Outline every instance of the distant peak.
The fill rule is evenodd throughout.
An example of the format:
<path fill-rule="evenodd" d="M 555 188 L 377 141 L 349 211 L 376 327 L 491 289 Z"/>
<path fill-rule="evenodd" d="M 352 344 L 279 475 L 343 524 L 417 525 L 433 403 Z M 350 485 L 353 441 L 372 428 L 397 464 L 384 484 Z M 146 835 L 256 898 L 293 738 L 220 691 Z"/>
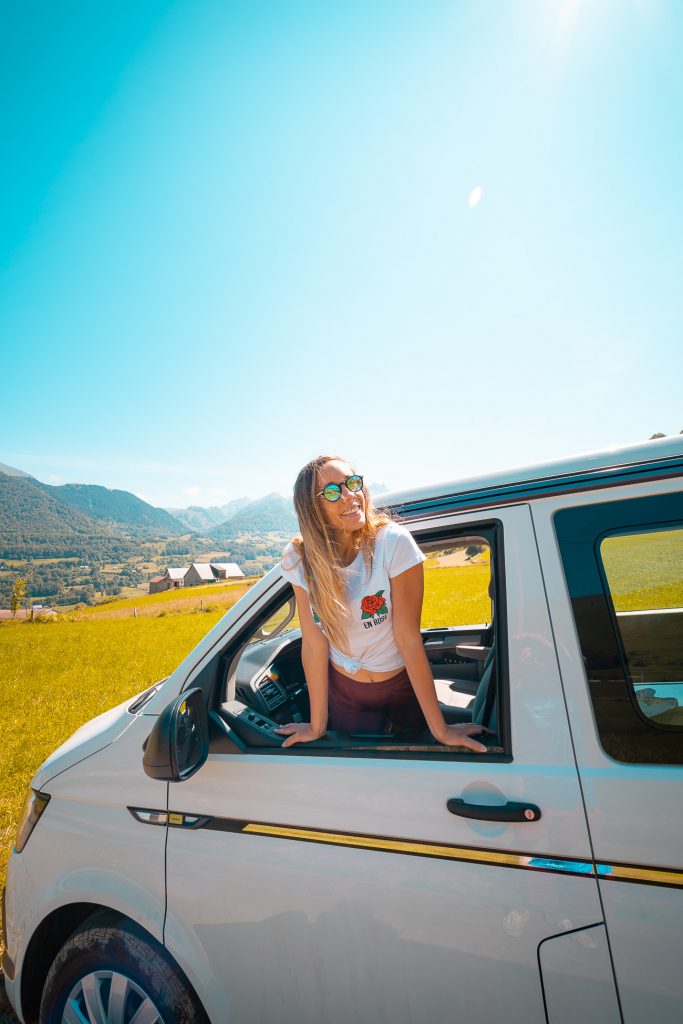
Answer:
<path fill-rule="evenodd" d="M 27 479 L 34 479 L 31 475 L 19 469 L 0 463 L 0 472 L 8 476 L 29 478 Z"/>

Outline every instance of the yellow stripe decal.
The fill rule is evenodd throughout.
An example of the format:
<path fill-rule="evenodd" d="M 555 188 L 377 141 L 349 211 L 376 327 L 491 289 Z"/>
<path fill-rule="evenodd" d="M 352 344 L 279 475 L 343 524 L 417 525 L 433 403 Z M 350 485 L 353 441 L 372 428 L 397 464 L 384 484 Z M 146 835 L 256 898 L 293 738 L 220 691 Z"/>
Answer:
<path fill-rule="evenodd" d="M 516 867 L 526 867 L 533 866 L 530 862 L 533 858 L 516 854 L 501 853 L 494 851 L 401 840 L 388 839 L 263 824 L 247 824 L 241 831 L 257 834 L 391 852 L 426 856 Z"/>
<path fill-rule="evenodd" d="M 662 885 L 673 887 L 683 887 L 683 872 L 661 869 L 655 869 L 642 867 L 622 865 L 607 865 L 599 864 L 598 869 L 598 874 L 601 879 L 609 879 L 639 882 Z"/>
<path fill-rule="evenodd" d="M 664 869 L 651 869 L 637 866 L 597 864 L 597 871 L 590 862 L 552 857 L 535 854 L 508 853 L 491 850 L 371 836 L 342 833 L 262 823 L 245 823 L 239 831 L 245 833 L 348 847 L 469 862 L 490 865 L 513 867 L 589 877 L 638 882 L 676 887 L 683 887 L 683 873 Z"/>

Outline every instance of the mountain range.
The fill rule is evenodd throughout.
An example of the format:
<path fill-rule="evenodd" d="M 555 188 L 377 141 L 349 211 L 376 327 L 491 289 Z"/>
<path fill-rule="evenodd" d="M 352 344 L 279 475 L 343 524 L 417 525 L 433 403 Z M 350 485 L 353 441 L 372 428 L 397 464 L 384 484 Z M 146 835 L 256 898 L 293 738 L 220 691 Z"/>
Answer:
<path fill-rule="evenodd" d="M 129 492 L 97 485 L 69 483 L 57 486 L 43 483 L 22 470 L 0 463 L 0 606 L 8 603 L 16 578 L 26 577 L 32 599 L 46 600 L 57 605 L 90 604 L 132 588 L 140 588 L 151 575 L 169 566 L 214 558 L 236 562 L 248 576 L 265 572 L 278 559 L 285 544 L 299 529 L 292 501 L 275 492 L 253 501 L 243 496 L 222 506 L 158 509 Z M 387 489 L 379 485 L 370 485 L 375 494 Z"/>
<path fill-rule="evenodd" d="M 277 493 L 272 493 L 243 507 L 234 513 L 228 520 L 205 531 L 211 537 L 224 543 L 232 541 L 244 534 L 286 533 L 290 536 L 298 531 L 298 523 L 291 500 L 286 499 Z"/>
<path fill-rule="evenodd" d="M 191 506 L 187 508 L 167 508 L 166 511 L 182 523 L 189 530 L 195 532 L 204 532 L 223 523 L 243 508 L 251 503 L 251 498 L 243 497 L 234 500 L 222 506 L 212 506 L 205 508 L 198 506 Z"/>
<path fill-rule="evenodd" d="M 29 476 L 16 472 L 10 475 L 3 471 L 0 475 L 0 557 L 20 559 L 27 557 L 79 557 L 95 543 L 108 549 L 127 538 L 166 538 L 179 536 L 186 532 L 185 528 L 164 510 L 156 509 L 129 493 L 92 485 L 67 484 L 59 486 L 47 485 Z"/>
<path fill-rule="evenodd" d="M 168 540 L 190 534 L 223 543 L 245 534 L 283 533 L 291 535 L 298 528 L 291 501 L 273 493 L 255 501 L 241 497 L 221 507 L 165 510 L 153 506 L 127 491 L 86 484 L 49 485 L 39 481 L 23 471 L 0 463 L 0 558 L 11 559 L 61 557 L 93 558 L 93 546 L 104 557 L 119 557 L 138 540 Z"/>

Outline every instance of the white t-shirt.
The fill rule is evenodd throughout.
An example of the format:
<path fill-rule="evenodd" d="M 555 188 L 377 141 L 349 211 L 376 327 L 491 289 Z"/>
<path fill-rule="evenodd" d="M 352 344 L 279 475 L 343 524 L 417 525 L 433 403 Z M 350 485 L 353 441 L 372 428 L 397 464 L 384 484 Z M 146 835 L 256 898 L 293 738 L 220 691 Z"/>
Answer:
<path fill-rule="evenodd" d="M 392 617 L 390 580 L 412 567 L 426 560 L 409 531 L 401 524 L 391 523 L 381 527 L 376 537 L 370 575 L 368 576 L 363 553 L 359 552 L 354 561 L 340 571 L 346 581 L 346 596 L 351 615 L 347 635 L 351 658 L 338 650 L 330 643 L 330 657 L 334 664 L 351 675 L 361 669 L 376 672 L 382 672 L 401 669 L 404 663 L 394 637 Z M 286 579 L 308 591 L 302 564 L 290 542 L 283 551 L 281 567 Z"/>

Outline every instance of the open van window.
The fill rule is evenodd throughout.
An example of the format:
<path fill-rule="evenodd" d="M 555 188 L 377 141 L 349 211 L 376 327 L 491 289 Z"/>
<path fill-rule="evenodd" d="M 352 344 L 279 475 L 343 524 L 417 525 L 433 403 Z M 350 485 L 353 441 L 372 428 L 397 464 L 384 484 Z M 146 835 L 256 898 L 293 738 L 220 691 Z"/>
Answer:
<path fill-rule="evenodd" d="M 476 533 L 453 533 L 416 537 L 425 555 L 425 590 L 421 627 L 425 651 L 434 675 L 437 694 L 447 723 L 478 721 L 495 732 L 488 742 L 491 753 L 504 754 L 497 733 L 497 693 L 501 678 L 501 657 L 495 642 L 493 589 L 495 552 L 495 527 Z M 306 681 L 301 659 L 301 635 L 290 586 L 281 604 L 269 607 L 245 644 L 223 651 L 220 714 L 250 752 L 280 751 L 282 739 L 273 729 L 290 721 L 308 721 L 310 711 Z M 362 753 L 380 756 L 464 756 L 436 743 L 428 732 L 413 735 L 328 732 L 320 740 L 293 748 L 295 755 L 314 753 Z"/>

